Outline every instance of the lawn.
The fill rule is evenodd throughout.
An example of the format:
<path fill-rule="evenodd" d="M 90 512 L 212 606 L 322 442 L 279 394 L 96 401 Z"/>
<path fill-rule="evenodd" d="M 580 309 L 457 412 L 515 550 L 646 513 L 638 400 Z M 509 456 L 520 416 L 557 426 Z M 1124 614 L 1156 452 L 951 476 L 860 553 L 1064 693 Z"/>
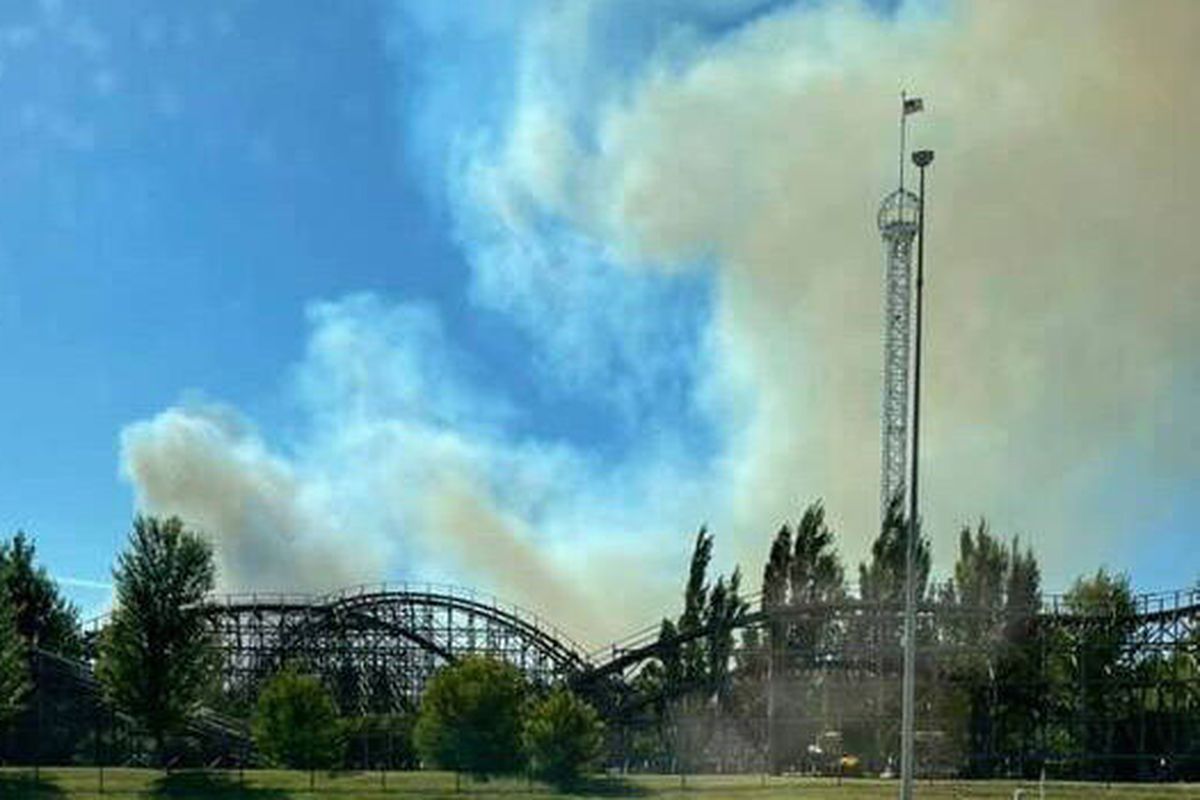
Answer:
<path fill-rule="evenodd" d="M 161 797 L 176 798 L 245 798 L 249 800 L 279 800 L 332 797 L 341 800 L 377 800 L 387 796 L 415 798 L 459 798 L 463 800 L 519 800 L 548 797 L 556 794 L 547 787 L 512 778 L 481 783 L 463 780 L 459 786 L 451 773 L 422 772 L 309 774 L 297 772 L 256 770 L 240 775 L 235 771 L 177 772 L 167 776 L 158 771 L 139 769 L 105 769 L 102 794 L 98 770 L 82 768 L 43 769 L 36 781 L 31 770 L 0 769 L 0 798 L 36 798 L 69 800 Z M 677 776 L 638 776 L 627 779 L 600 779 L 571 797 L 640 797 L 667 800 L 780 800 L 799 797 L 808 800 L 890 800 L 898 794 L 896 781 L 847 780 L 839 786 L 835 780 L 749 776 L 692 776 L 683 781 Z M 1115 785 L 1067 783 L 1047 783 L 1045 797 L 1049 800 L 1064 798 L 1104 798 L 1108 800 L 1150 800 L 1154 798 L 1200 798 L 1200 785 Z M 1025 798 L 1038 798 L 1036 786 L 1011 782 L 922 781 L 916 796 L 922 800 L 1010 800 L 1019 786 L 1028 789 Z M 316 790 L 308 789 L 312 779 Z"/>

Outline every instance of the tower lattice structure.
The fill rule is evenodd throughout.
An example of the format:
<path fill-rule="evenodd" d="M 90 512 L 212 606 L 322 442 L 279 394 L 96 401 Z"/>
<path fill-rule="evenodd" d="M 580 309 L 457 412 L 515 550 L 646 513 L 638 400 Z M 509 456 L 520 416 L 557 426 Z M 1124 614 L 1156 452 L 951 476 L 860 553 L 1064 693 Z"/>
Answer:
<path fill-rule="evenodd" d="M 885 250 L 885 280 L 884 367 L 881 424 L 882 447 L 881 492 L 881 519 L 886 513 L 888 505 L 899 492 L 904 491 L 910 454 L 910 426 L 912 335 L 912 249 L 917 232 L 920 202 L 917 195 L 900 187 L 885 197 L 878 212 L 877 221 Z"/>

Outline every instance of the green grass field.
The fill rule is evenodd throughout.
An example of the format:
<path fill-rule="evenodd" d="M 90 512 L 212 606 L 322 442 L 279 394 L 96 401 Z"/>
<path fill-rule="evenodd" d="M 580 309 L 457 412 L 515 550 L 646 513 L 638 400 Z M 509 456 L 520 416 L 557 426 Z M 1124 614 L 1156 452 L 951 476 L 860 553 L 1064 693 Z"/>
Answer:
<path fill-rule="evenodd" d="M 279 771 L 248 771 L 243 775 L 220 771 L 163 773 L 144 769 L 105 769 L 102 793 L 99 772 L 94 769 L 56 768 L 43 770 L 35 781 L 32 770 L 0 769 L 0 798 L 37 798 L 73 800 L 88 798 L 246 798 L 250 800 L 287 800 L 291 798 L 338 798 L 342 800 L 377 799 L 389 796 L 401 798 L 461 798 L 469 800 L 544 798 L 556 795 L 550 788 L 511 778 L 480 783 L 464 780 L 457 787 L 454 774 L 432 772 L 315 774 L 315 789 L 310 790 L 310 776 L 306 773 Z M 638 776 L 627 779 L 600 779 L 570 797 L 631 797 L 708 800 L 783 800 L 789 798 L 820 800 L 889 800 L 897 795 L 895 781 L 847 780 L 839 786 L 834 780 L 751 776 L 691 776 L 683 783 L 678 776 Z M 1047 783 L 1046 800 L 1097 798 L 1112 800 L 1150 800 L 1154 798 L 1200 798 L 1200 785 L 1115 785 L 1067 783 Z M 1017 788 L 1026 788 L 1025 798 L 1038 798 L 1036 786 L 1011 782 L 922 781 L 917 796 L 923 800 L 1011 800 Z"/>

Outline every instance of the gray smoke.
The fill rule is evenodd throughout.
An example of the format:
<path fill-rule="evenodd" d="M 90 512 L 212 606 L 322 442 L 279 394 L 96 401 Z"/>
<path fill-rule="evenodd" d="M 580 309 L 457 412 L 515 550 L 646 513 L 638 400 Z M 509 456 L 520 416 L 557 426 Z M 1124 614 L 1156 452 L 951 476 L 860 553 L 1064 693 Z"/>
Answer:
<path fill-rule="evenodd" d="M 331 498 L 323 495 L 321 482 L 301 481 L 287 462 L 268 453 L 262 441 L 228 410 L 211 407 L 175 407 L 125 429 L 122 435 L 122 468 L 136 489 L 139 507 L 147 512 L 178 515 L 197 530 L 211 537 L 216 545 L 221 590 L 233 592 L 252 591 L 311 592 L 324 591 L 382 578 L 387 564 L 385 543 L 339 523 Z"/>
<path fill-rule="evenodd" d="M 668 61 L 605 110 L 592 134 L 596 148 L 555 146 L 576 153 L 565 175 L 549 175 L 504 151 L 481 174 L 501 214 L 519 197 L 538 198 L 636 263 L 653 262 L 669 270 L 708 255 L 719 264 L 709 395 L 725 398 L 732 443 L 725 475 L 741 561 L 760 564 L 768 530 L 808 498 L 821 495 L 857 557 L 877 526 L 882 250 L 874 225 L 876 203 L 895 184 L 896 118 L 902 86 L 925 96 L 927 112 L 914 118 L 910 143 L 938 150 L 931 177 L 924 454 L 927 520 L 943 563 L 952 557 L 955 527 L 987 513 L 1002 531 L 1030 533 L 1056 584 L 1093 565 L 1121 537 L 1154 524 L 1156 511 L 1197 467 L 1198 421 L 1187 409 L 1200 383 L 1192 344 L 1200 333 L 1200 276 L 1189 225 L 1200 168 L 1200 101 L 1193 76 L 1200 73 L 1200 6 L 1187 2 L 953 3 L 945 19 L 912 2 L 891 22 L 849 3 L 775 13 L 703 52 L 685 70 Z M 570 140 L 569 110 L 532 91 L 508 143 Z"/>
<path fill-rule="evenodd" d="M 1164 501 L 1200 466 L 1200 424 L 1191 409 L 1200 379 L 1192 345 L 1200 336 L 1200 271 L 1191 242 L 1194 187 L 1200 185 L 1199 6 L 1189 0 L 1061 2 L 961 3 L 935 18 L 913 3 L 888 22 L 851 3 L 778 11 L 679 62 L 668 58 L 596 110 L 588 147 L 578 143 L 571 106 L 552 90 L 558 71 L 537 69 L 571 57 L 586 14 L 558 14 L 528 46 L 553 48 L 555 59 L 529 61 L 508 135 L 497 149 L 480 149 L 447 184 L 469 189 L 469 202 L 515 229 L 521 203 L 569 223 L 607 253 L 669 274 L 700 258 L 715 264 L 714 315 L 705 336 L 705 380 L 694 403 L 717 424 L 726 449 L 710 463 L 693 464 L 666 445 L 651 442 L 614 467 L 565 445 L 506 435 L 514 406 L 464 384 L 457 354 L 430 313 L 360 297 L 317 307 L 298 386 L 312 427 L 291 449 L 270 449 L 252 426 L 211 408 L 174 407 L 123 432 L 121 461 L 143 509 L 181 515 L 217 540 L 224 587 L 322 589 L 398 573 L 471 583 L 531 605 L 572 630 L 601 639 L 658 616 L 677 594 L 693 530 L 706 520 L 754 583 L 771 532 L 810 498 L 821 496 L 852 560 L 863 555 L 877 523 L 882 248 L 873 224 L 876 202 L 895 182 L 895 115 L 902 86 L 925 95 L 927 112 L 913 118 L 912 143 L 938 150 L 931 176 L 924 480 L 927 518 L 942 569 L 952 557 L 955 525 L 986 512 L 999 531 L 1030 533 L 1053 586 L 1094 565 L 1123 536 L 1149 528 Z M 476 286 L 571 281 L 567 269 L 476 277 Z M 537 331 L 553 332 L 554 308 Z"/>

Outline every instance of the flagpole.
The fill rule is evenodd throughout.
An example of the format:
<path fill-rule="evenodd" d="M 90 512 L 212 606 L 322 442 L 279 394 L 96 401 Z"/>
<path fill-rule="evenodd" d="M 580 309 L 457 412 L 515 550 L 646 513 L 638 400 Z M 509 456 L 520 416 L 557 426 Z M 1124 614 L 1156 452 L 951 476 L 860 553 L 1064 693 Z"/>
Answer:
<path fill-rule="evenodd" d="M 907 115 L 906 104 L 907 100 L 906 95 L 906 91 L 902 89 L 901 96 L 900 135 L 899 160 L 899 189 L 901 190 L 900 203 L 904 204 L 903 194 L 904 184 L 904 160 Z"/>

